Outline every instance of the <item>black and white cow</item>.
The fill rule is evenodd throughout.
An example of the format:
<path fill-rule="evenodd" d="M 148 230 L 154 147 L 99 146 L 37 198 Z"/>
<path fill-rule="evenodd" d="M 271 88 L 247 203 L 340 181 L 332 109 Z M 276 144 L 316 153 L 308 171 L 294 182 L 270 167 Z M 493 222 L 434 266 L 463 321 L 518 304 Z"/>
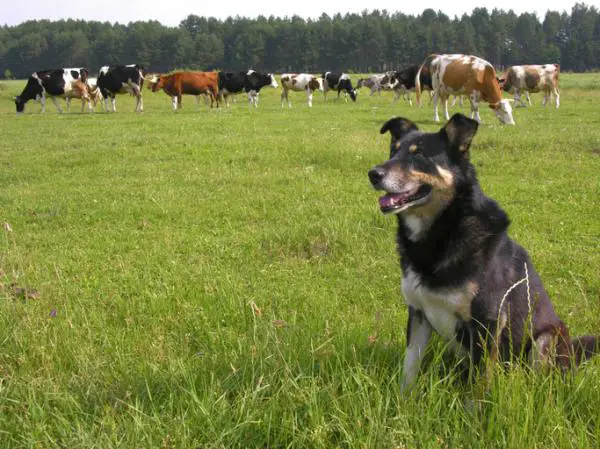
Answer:
<path fill-rule="evenodd" d="M 372 96 L 377 92 L 380 96 L 382 90 L 391 90 L 390 82 L 390 78 L 393 74 L 393 72 L 387 72 L 382 74 L 375 74 L 371 75 L 367 78 L 360 78 L 357 82 L 356 88 L 359 89 L 363 87 L 366 87 L 370 89 L 370 96 Z"/>
<path fill-rule="evenodd" d="M 352 101 L 356 101 L 357 91 L 353 88 L 351 79 L 348 74 L 344 73 L 326 72 L 323 75 L 323 80 L 324 97 L 327 102 L 327 92 L 330 90 L 337 90 L 337 98 L 339 99 L 341 91 L 345 91 L 345 99 L 347 103 L 347 95 L 349 95 Z"/>
<path fill-rule="evenodd" d="M 395 93 L 393 100 L 393 104 L 402 96 L 412 107 L 412 100 L 410 96 L 410 92 L 415 90 L 417 72 L 419 72 L 419 65 L 412 65 L 400 71 L 396 71 L 392 73 L 389 79 L 389 85 Z M 432 90 L 432 81 L 429 72 L 426 70 L 421 70 L 420 77 L 421 88 L 424 90 Z"/>
<path fill-rule="evenodd" d="M 136 97 L 136 112 L 143 112 L 143 106 L 142 90 L 144 78 L 143 67 L 136 64 L 127 65 L 103 66 L 99 71 L 97 83 L 105 103 L 105 111 L 109 112 L 108 103 L 110 97 L 112 105 L 112 111 L 116 113 L 116 94 L 130 93 Z"/>
<path fill-rule="evenodd" d="M 45 103 L 46 97 L 50 97 L 58 111 L 62 114 L 62 110 L 55 98 L 59 97 L 67 99 L 67 111 L 69 108 L 69 98 L 81 98 L 86 99 L 87 93 L 85 86 L 89 72 L 86 68 L 64 68 L 58 69 L 39 71 L 34 72 L 29 78 L 25 87 L 21 94 L 14 99 L 17 113 L 23 112 L 26 103 L 30 100 L 40 99 L 41 105 L 41 112 L 45 112 Z"/>
<path fill-rule="evenodd" d="M 219 97 L 225 100 L 226 106 L 229 106 L 228 97 L 234 95 L 245 92 L 248 97 L 249 105 L 258 106 L 258 102 L 260 90 L 266 86 L 277 88 L 278 84 L 271 73 L 261 73 L 253 70 L 245 72 L 219 72 L 218 77 Z"/>

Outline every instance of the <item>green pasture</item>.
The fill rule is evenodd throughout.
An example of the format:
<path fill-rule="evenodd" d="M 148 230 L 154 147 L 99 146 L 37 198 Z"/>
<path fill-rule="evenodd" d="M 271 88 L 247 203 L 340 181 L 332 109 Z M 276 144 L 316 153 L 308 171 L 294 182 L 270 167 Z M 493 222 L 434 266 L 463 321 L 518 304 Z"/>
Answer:
<path fill-rule="evenodd" d="M 50 101 L 44 115 L 33 100 L 18 117 L 11 97 L 21 92 L 25 81 L 0 82 L 0 448 L 108 448 L 131 449 L 186 448 L 344 448 L 387 449 L 438 448 L 596 448 L 600 446 L 600 357 L 571 376 L 543 375 L 521 365 L 498 370 L 485 397 L 456 380 L 456 360 L 436 338 L 413 393 L 401 397 L 398 383 L 405 346 L 406 311 L 400 291 L 400 271 L 395 248 L 395 218 L 380 215 L 376 192 L 369 186 L 367 171 L 388 155 L 389 137 L 378 134 L 381 124 L 394 115 L 409 117 L 426 130 L 436 130 L 431 106 L 411 107 L 401 101 L 392 106 L 390 93 L 372 97 L 363 89 L 356 104 L 328 100 L 317 93 L 311 110 L 303 93 L 291 93 L 293 108 L 280 108 L 279 90 L 264 88 L 258 109 L 250 109 L 242 95 L 229 109 L 196 108 L 194 98 L 184 97 L 182 110 L 173 114 L 169 97 L 144 90 L 144 113 L 135 114 L 133 97 L 119 96 L 116 114 L 58 114 Z M 558 311 L 574 335 L 600 332 L 600 74 L 563 74 L 560 109 L 540 107 L 541 94 L 533 94 L 534 107 L 515 110 L 516 127 L 503 127 L 482 103 L 482 123 L 470 152 L 484 190 L 506 209 L 512 220 L 510 235 L 527 248 Z"/>

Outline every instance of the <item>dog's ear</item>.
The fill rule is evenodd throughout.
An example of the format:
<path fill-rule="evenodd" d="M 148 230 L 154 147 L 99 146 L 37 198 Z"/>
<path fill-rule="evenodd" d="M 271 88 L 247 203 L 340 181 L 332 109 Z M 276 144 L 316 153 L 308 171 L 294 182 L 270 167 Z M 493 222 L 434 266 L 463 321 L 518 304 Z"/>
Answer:
<path fill-rule="evenodd" d="M 418 130 L 417 126 L 411 121 L 407 119 L 399 117 L 396 117 L 389 120 L 384 124 L 380 130 L 380 134 L 384 134 L 389 131 L 392 138 L 392 142 L 399 140 L 409 132 Z"/>
<path fill-rule="evenodd" d="M 380 130 L 380 134 L 384 134 L 389 131 L 391 135 L 390 158 L 398 151 L 400 145 L 398 141 L 403 137 L 410 132 L 418 130 L 417 126 L 411 121 L 407 119 L 399 117 L 396 117 L 389 120 L 384 124 Z"/>
<path fill-rule="evenodd" d="M 461 113 L 457 113 L 451 117 L 447 124 L 439 131 L 447 141 L 449 145 L 452 149 L 457 150 L 459 154 L 464 155 L 468 154 L 469 148 L 478 128 L 478 122 L 467 117 Z"/>

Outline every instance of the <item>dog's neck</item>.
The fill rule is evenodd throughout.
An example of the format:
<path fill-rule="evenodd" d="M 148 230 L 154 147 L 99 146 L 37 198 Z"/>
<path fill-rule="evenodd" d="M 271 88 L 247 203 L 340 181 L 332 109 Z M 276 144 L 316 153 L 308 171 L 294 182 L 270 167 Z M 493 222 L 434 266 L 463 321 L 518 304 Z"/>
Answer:
<path fill-rule="evenodd" d="M 400 216 L 400 218 L 406 229 L 407 233 L 407 238 L 413 242 L 416 242 L 424 238 L 427 232 L 435 220 L 436 217 L 426 216 L 421 216 L 414 214 L 408 214 Z"/>
<path fill-rule="evenodd" d="M 468 274 L 470 265 L 481 263 L 480 258 L 495 247 L 495 241 L 505 232 L 509 222 L 503 210 L 490 198 L 486 197 L 476 183 L 459 192 L 455 198 L 436 216 L 427 216 L 422 214 L 402 215 L 398 215 L 398 230 L 397 239 L 403 271 L 411 269 L 420 274 L 427 283 L 445 285 L 463 281 L 462 277 Z"/>

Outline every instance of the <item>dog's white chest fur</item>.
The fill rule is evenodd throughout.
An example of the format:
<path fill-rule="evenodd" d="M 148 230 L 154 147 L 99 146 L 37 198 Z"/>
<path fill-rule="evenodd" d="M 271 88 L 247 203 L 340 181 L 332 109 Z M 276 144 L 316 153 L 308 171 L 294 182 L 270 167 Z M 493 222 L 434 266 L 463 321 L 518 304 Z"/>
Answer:
<path fill-rule="evenodd" d="M 418 275 L 410 269 L 403 274 L 402 289 L 406 303 L 416 309 L 422 311 L 436 332 L 449 341 L 455 340 L 457 329 L 460 323 L 471 321 L 471 302 L 474 296 L 474 285 L 469 282 L 458 288 L 448 289 L 431 289 L 423 286 Z"/>

